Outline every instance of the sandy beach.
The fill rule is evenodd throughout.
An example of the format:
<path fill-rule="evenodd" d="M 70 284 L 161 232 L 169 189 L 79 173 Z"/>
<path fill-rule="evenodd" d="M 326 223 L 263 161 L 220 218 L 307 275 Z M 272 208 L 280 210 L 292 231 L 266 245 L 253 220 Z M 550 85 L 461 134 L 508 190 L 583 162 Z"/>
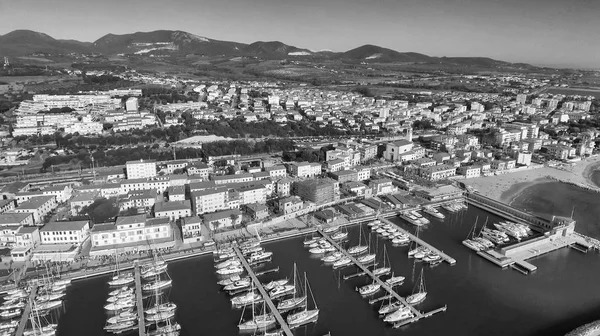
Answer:
<path fill-rule="evenodd" d="M 464 183 L 473 187 L 480 193 L 484 195 L 501 201 L 509 204 L 521 193 L 527 188 L 535 184 L 557 180 L 595 189 L 599 189 L 593 182 L 590 177 L 594 170 L 600 167 L 600 156 L 594 156 L 578 162 L 570 166 L 537 168 L 516 172 L 499 175 L 462 180 Z"/>

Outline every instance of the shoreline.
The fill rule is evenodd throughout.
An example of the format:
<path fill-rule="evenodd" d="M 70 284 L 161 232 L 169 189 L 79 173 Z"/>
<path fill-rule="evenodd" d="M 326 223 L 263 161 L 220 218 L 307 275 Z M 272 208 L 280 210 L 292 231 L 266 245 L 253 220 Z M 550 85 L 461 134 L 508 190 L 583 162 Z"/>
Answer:
<path fill-rule="evenodd" d="M 575 163 L 569 166 L 551 167 L 545 167 L 539 166 L 524 170 L 497 175 L 461 180 L 461 181 L 477 190 L 480 194 L 505 203 L 510 205 L 526 190 L 531 187 L 538 184 L 552 182 L 560 182 L 573 185 L 589 191 L 600 192 L 600 187 L 594 183 L 591 177 L 595 171 L 600 169 L 600 156 L 595 156 Z"/>
<path fill-rule="evenodd" d="M 600 320 L 596 320 L 596 321 L 583 325 L 573 330 L 565 335 L 566 336 L 599 336 L 600 334 Z"/>

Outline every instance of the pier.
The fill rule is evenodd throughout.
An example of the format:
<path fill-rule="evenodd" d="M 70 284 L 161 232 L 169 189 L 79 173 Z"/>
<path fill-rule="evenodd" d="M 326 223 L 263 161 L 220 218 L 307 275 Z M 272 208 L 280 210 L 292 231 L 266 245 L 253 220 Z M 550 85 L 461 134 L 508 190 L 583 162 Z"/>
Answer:
<path fill-rule="evenodd" d="M 238 247 L 234 246 L 233 248 L 239 259 L 254 283 L 255 287 L 259 290 L 265 302 L 277 320 L 286 336 L 293 336 L 293 334 L 287 323 L 278 310 L 268 294 L 245 258 Z"/>
<path fill-rule="evenodd" d="M 31 291 L 27 302 L 22 314 L 19 324 L 15 333 L 16 336 L 22 336 L 25 330 L 26 325 L 31 313 L 33 303 L 35 299 L 37 293 L 37 289 L 38 285 L 36 281 L 31 284 Z"/>
<path fill-rule="evenodd" d="M 143 297 L 141 281 L 140 267 L 137 261 L 134 266 L 135 286 L 135 292 L 137 305 L 138 321 L 138 330 L 139 336 L 144 336 L 146 335 L 144 314 Z"/>
<path fill-rule="evenodd" d="M 358 261 L 355 257 L 351 255 L 336 242 L 321 230 L 320 229 L 317 231 L 339 251 L 343 253 L 345 257 L 349 258 L 350 260 L 374 281 L 381 285 L 381 287 L 389 294 L 387 298 L 392 297 L 394 298 L 410 309 L 415 316 L 402 322 L 402 325 L 404 325 L 415 322 L 423 318 L 433 315 L 436 311 L 430 312 L 425 314 L 416 309 L 415 307 L 407 303 L 407 301 L 401 296 L 390 286 L 378 277 L 373 274 L 367 267 Z"/>
<path fill-rule="evenodd" d="M 445 261 L 451 265 L 455 265 L 456 261 L 455 259 L 446 254 L 419 238 L 390 221 L 384 218 L 380 217 L 379 220 L 388 224 L 393 225 L 400 231 L 405 234 L 406 234 L 410 237 L 411 241 L 415 241 L 417 243 L 421 246 L 425 246 L 431 251 L 435 252 L 437 254 Z"/>

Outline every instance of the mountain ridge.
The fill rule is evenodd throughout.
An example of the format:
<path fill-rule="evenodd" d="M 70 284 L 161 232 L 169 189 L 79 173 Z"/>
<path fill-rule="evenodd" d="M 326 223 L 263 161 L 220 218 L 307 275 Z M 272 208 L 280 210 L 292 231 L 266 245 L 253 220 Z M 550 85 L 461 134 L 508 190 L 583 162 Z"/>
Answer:
<path fill-rule="evenodd" d="M 126 54 L 148 55 L 170 53 L 185 54 L 195 54 L 204 56 L 249 57 L 268 59 L 302 58 L 319 59 L 338 59 L 344 61 L 358 62 L 393 63 L 444 63 L 457 66 L 487 66 L 491 67 L 508 66 L 524 66 L 535 67 L 528 64 L 507 62 L 486 57 L 436 57 L 414 52 L 399 52 L 395 50 L 370 44 L 366 44 L 344 52 L 316 51 L 289 45 L 279 41 L 257 41 L 249 44 L 230 41 L 218 40 L 178 30 L 158 30 L 147 32 L 137 32 L 126 34 L 107 34 L 92 42 L 82 42 L 75 40 L 64 40 L 56 39 L 44 33 L 27 30 L 16 30 L 0 36 L 0 56 L 24 56 L 36 53 L 54 53 L 58 54 L 79 53 Z"/>

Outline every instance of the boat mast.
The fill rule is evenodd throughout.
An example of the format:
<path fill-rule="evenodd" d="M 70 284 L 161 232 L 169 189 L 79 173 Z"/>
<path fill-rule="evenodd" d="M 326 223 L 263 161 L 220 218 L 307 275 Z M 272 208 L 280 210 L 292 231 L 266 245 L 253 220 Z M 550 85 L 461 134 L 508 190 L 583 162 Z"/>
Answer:
<path fill-rule="evenodd" d="M 310 295 L 313 301 L 314 309 L 318 309 L 316 302 L 316 301 L 313 294 L 311 289 L 310 286 L 307 281 L 307 277 L 306 272 L 304 272 L 305 278 L 305 287 L 310 291 Z M 308 305 L 306 305 L 305 312 L 307 309 Z"/>

